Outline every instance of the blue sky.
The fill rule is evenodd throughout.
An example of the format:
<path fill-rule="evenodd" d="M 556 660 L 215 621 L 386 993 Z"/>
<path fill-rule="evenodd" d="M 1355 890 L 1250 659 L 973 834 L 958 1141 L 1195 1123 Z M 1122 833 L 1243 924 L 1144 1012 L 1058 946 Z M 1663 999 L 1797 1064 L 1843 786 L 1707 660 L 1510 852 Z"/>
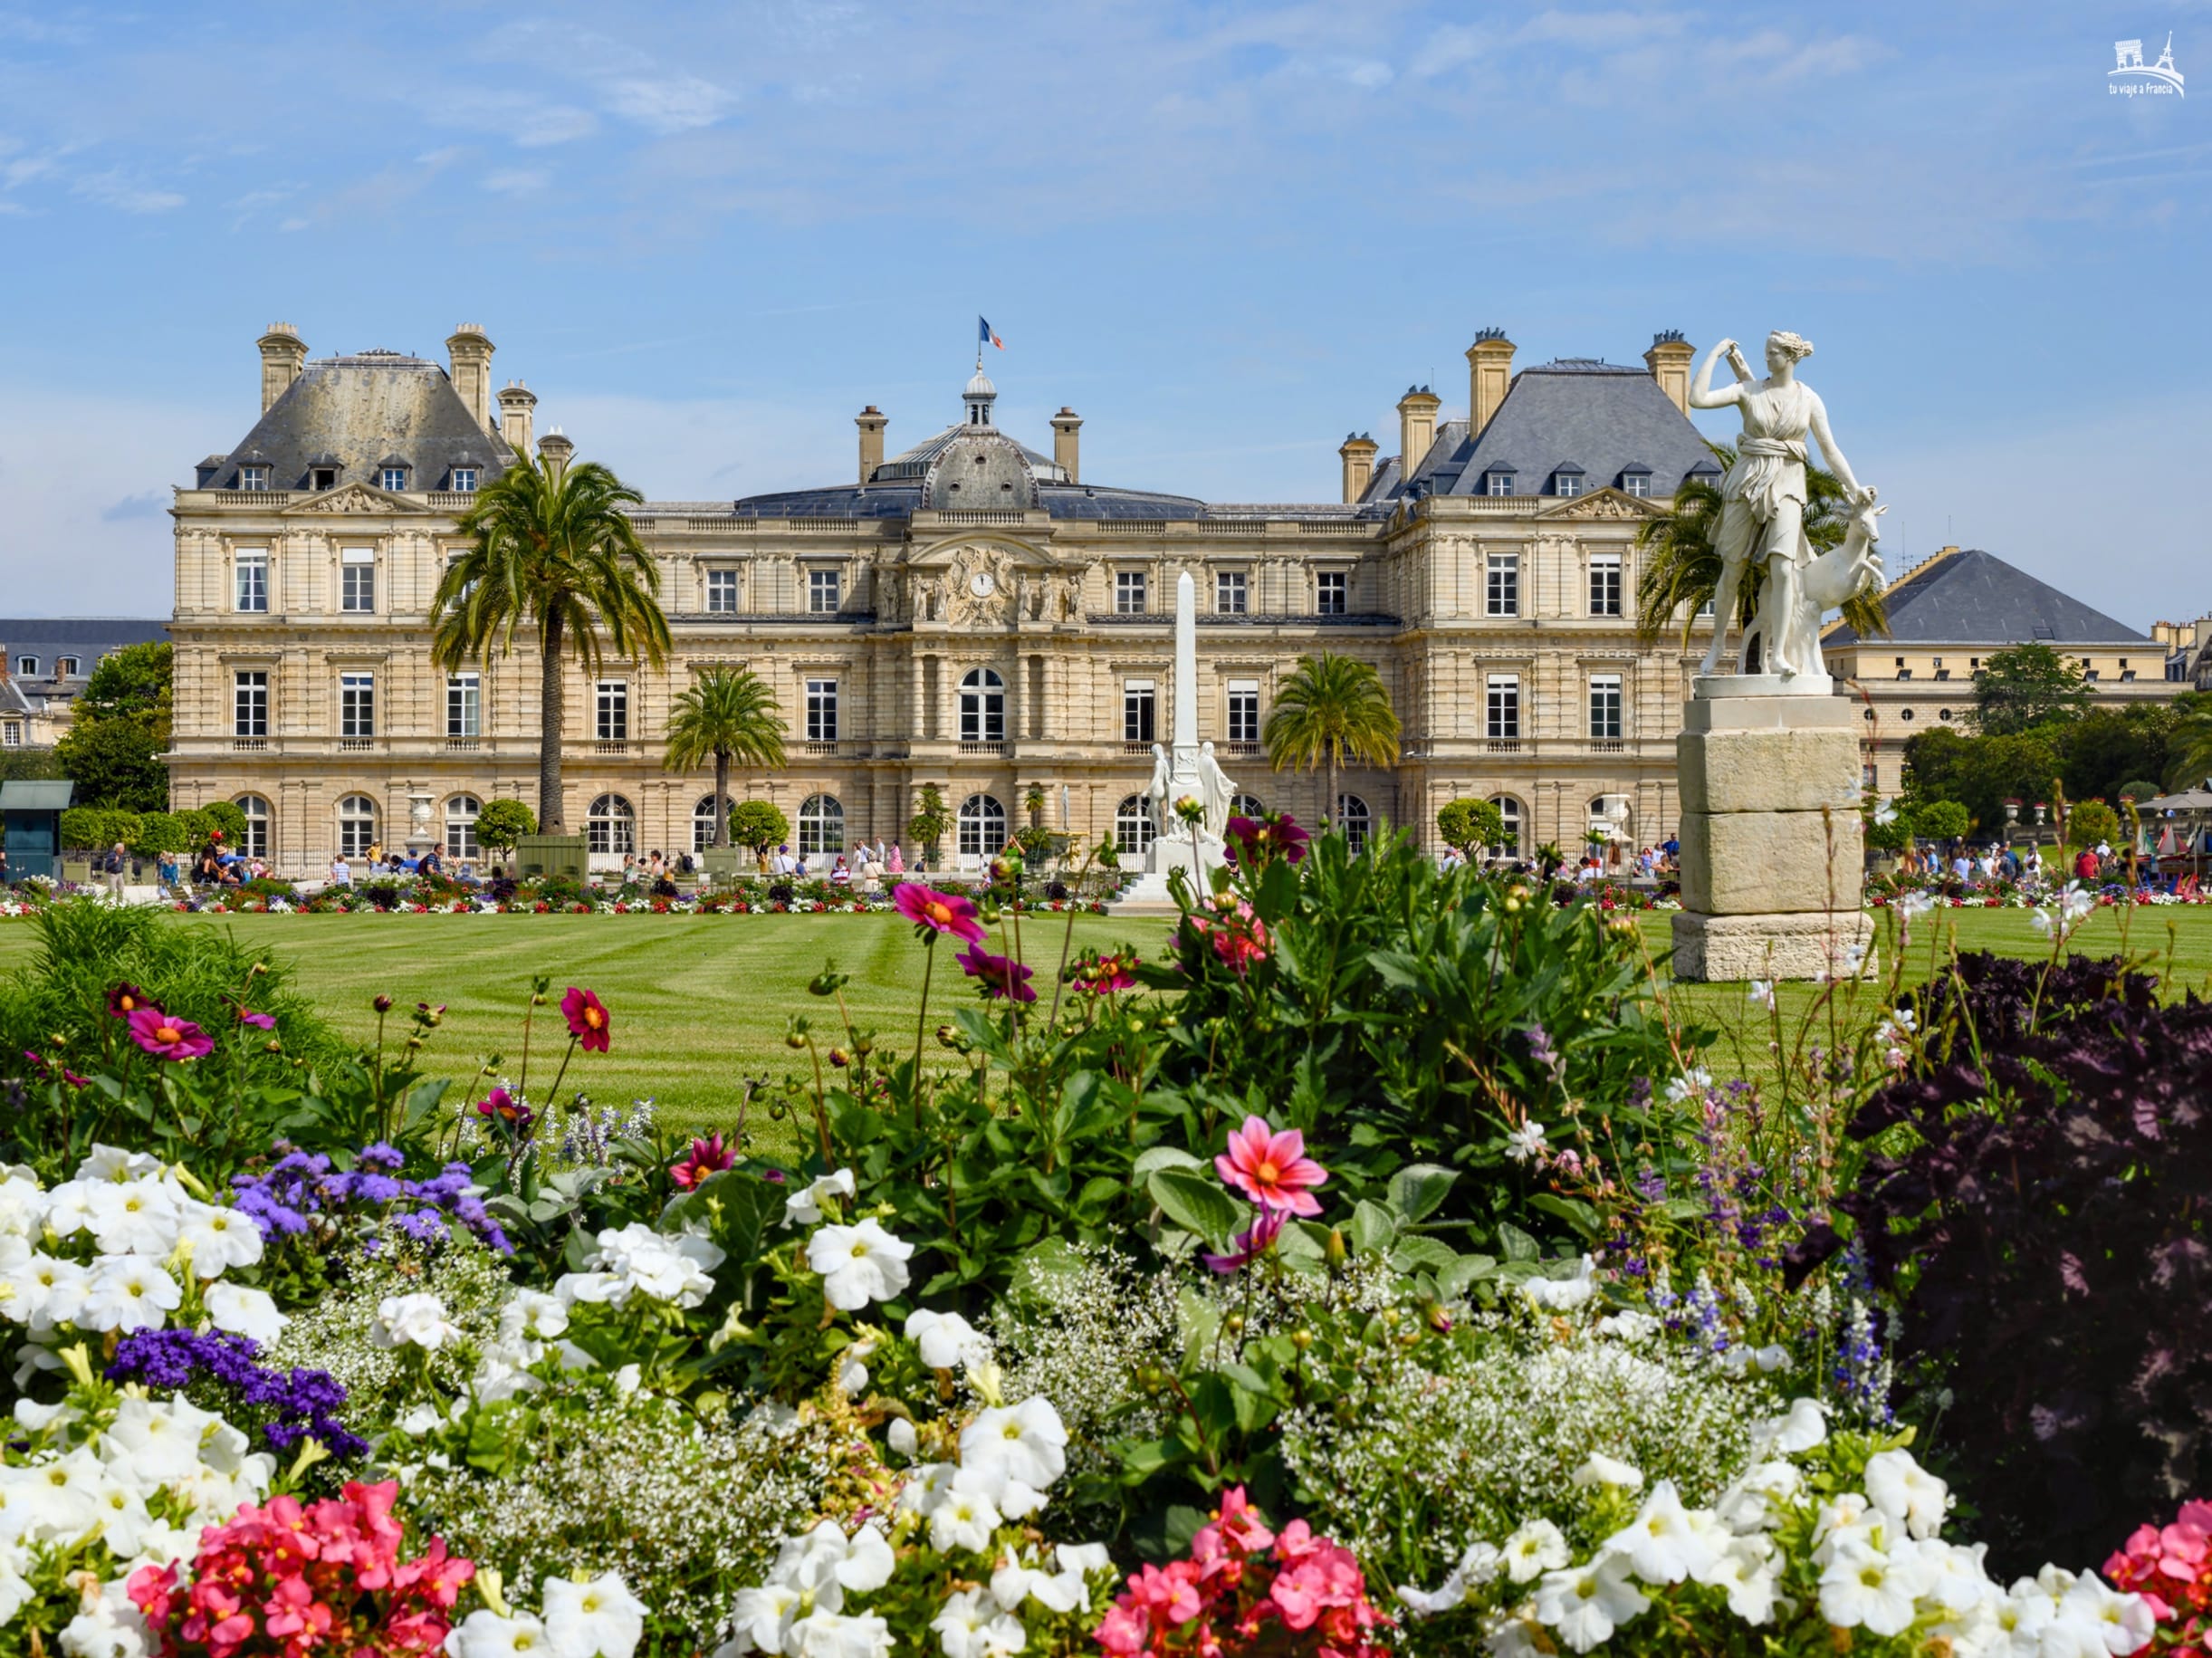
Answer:
<path fill-rule="evenodd" d="M 315 355 L 381 345 L 437 357 L 455 323 L 478 321 L 553 423 L 656 498 L 712 499 L 848 476 L 858 407 L 883 407 L 895 451 L 954 418 L 980 311 L 1008 342 L 991 359 L 1003 423 L 1041 448 L 1062 403 L 1083 414 L 1086 476 L 1241 502 L 1335 498 L 1337 443 L 1355 426 L 1395 448 L 1394 399 L 1414 379 L 1465 409 L 1465 349 L 1481 326 L 1506 327 L 1525 363 L 1571 354 L 1636 362 L 1656 329 L 1682 328 L 1694 343 L 1793 327 L 1819 348 L 1806 369 L 1860 476 L 1882 488 L 1892 570 L 1949 541 L 1987 547 L 2133 624 L 2212 610 L 2212 547 L 2202 495 L 2212 350 L 2212 5 L 1537 8 L 1441 5 L 867 4 L 212 5 L 11 8 L 0 0 L 0 292 L 11 327 L 0 373 L 0 565 L 16 613 L 167 610 L 168 488 L 244 435 L 257 409 L 256 337 L 273 318 L 295 322 Z M 2112 43 L 2168 34 L 2194 96 L 2111 96 Z"/>

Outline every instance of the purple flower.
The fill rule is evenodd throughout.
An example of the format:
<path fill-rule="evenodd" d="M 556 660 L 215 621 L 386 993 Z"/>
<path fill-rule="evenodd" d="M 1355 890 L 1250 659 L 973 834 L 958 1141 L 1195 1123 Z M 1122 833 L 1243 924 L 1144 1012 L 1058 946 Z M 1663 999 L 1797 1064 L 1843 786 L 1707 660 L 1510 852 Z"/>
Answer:
<path fill-rule="evenodd" d="M 1232 1240 L 1230 1252 L 1223 1255 L 1205 1254 L 1202 1259 L 1212 1272 L 1225 1276 L 1236 1272 L 1265 1255 L 1275 1245 L 1288 1217 L 1288 1212 L 1273 1208 L 1262 1208 L 1251 1226 Z"/>
<path fill-rule="evenodd" d="M 226 1418 L 256 1428 L 271 1449 L 287 1453 L 310 1434 L 340 1460 L 366 1454 L 368 1443 L 347 1428 L 335 1414 L 346 1402 L 346 1390 L 326 1372 L 303 1368 L 281 1371 L 260 1366 L 258 1344 L 237 1334 L 167 1328 L 134 1332 L 122 1338 L 104 1375 L 112 1382 L 137 1382 L 158 1391 L 220 1390 L 218 1404 Z"/>

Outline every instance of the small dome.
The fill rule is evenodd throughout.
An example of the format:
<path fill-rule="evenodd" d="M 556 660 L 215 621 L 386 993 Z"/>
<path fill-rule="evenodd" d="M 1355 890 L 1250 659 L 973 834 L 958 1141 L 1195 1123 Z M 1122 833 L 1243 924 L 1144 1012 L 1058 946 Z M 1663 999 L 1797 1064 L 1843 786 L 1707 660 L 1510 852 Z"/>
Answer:
<path fill-rule="evenodd" d="M 995 384 L 979 369 L 968 383 L 963 393 L 963 398 L 994 399 L 996 395 Z"/>

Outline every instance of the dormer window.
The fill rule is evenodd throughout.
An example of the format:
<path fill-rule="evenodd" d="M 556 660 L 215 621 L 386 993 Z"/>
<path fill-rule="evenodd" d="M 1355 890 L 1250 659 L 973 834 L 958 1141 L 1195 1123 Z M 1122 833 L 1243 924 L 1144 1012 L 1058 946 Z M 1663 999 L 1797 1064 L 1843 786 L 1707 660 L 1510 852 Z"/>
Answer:
<path fill-rule="evenodd" d="M 406 484 L 406 474 L 403 468 L 386 468 L 379 471 L 379 486 L 386 491 L 395 493 L 404 491 Z"/>
<path fill-rule="evenodd" d="M 1579 497 L 1585 491 L 1585 474 L 1579 466 L 1570 463 L 1556 469 L 1553 477 L 1553 493 L 1556 497 L 1564 498 Z"/>
<path fill-rule="evenodd" d="M 267 489 L 267 467 L 258 465 L 244 465 L 240 468 L 238 489 L 244 492 L 262 492 Z"/>
<path fill-rule="evenodd" d="M 40 668 L 39 659 L 34 656 L 19 656 L 15 662 L 15 672 L 19 676 L 34 678 L 38 676 Z"/>
<path fill-rule="evenodd" d="M 1690 484 L 1700 484 L 1709 487 L 1717 486 L 1721 475 L 1719 467 L 1708 464 L 1701 464 L 1690 471 L 1685 476 L 1685 483 Z"/>
<path fill-rule="evenodd" d="M 336 487 L 338 474 L 336 468 L 325 467 L 311 468 L 311 489 L 319 492 L 330 490 Z"/>
<path fill-rule="evenodd" d="M 456 493 L 472 494 L 476 491 L 478 472 L 474 466 L 456 466 L 452 472 L 452 488 Z"/>
<path fill-rule="evenodd" d="M 1648 498 L 1651 494 L 1651 473 L 1648 467 L 1632 466 L 1624 469 L 1620 475 L 1620 487 L 1624 494 L 1636 498 Z"/>
<path fill-rule="evenodd" d="M 57 658 L 55 676 L 57 679 L 69 679 L 81 676 L 80 658 L 66 656 Z"/>
<path fill-rule="evenodd" d="M 1485 494 L 1495 498 L 1511 496 L 1514 492 L 1515 469 L 1509 467 L 1492 467 L 1485 473 Z"/>

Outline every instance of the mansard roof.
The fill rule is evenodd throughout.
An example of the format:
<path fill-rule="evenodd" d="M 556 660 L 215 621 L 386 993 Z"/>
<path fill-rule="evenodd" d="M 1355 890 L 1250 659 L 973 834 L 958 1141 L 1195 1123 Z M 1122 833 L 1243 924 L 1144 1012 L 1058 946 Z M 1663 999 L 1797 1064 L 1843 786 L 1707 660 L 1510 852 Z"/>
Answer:
<path fill-rule="evenodd" d="M 1884 594 L 1891 632 L 1888 640 L 1869 643 L 2010 645 L 2040 641 L 2058 645 L 2151 644 L 2148 636 L 2064 593 L 1985 550 L 1947 550 L 1894 581 Z M 1855 631 L 1839 623 L 1824 636 L 1824 645 L 1831 647 L 1861 642 Z"/>
<path fill-rule="evenodd" d="M 1575 467 L 1595 484 L 1611 484 L 1627 469 L 1650 471 L 1654 494 L 1671 494 L 1690 472 L 1714 466 L 1711 450 L 1701 434 L 1644 369 L 1591 359 L 1566 359 L 1520 370 L 1484 429 L 1470 435 L 1467 419 L 1444 421 L 1426 455 L 1411 460 L 1396 457 L 1379 467 L 1363 501 L 1384 502 L 1415 494 L 1479 495 L 1488 494 L 1488 474 L 1512 473 L 1516 494 L 1549 495 L 1556 474 Z"/>
<path fill-rule="evenodd" d="M 416 489 L 446 488 L 454 467 L 475 467 L 482 484 L 512 463 L 515 455 L 503 438 L 478 423 L 440 365 L 398 352 L 375 350 L 311 361 L 230 454 L 200 464 L 198 487 L 235 490 L 244 463 L 267 466 L 266 486 L 278 490 L 307 487 L 309 467 L 338 462 L 339 484 L 373 480 L 380 457 L 404 457 Z"/>

